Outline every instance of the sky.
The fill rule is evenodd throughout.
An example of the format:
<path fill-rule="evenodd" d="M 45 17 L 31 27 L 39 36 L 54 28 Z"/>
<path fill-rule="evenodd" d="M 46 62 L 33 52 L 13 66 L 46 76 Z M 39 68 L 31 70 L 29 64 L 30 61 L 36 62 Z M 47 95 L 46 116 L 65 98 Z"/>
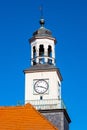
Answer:
<path fill-rule="evenodd" d="M 57 39 L 56 50 L 55 48 L 56 54 L 56 67 L 59 68 L 63 78 L 62 85 L 62 97 L 67 108 L 67 110 L 72 121 L 70 125 L 70 130 L 82 130 L 87 129 L 87 73 L 87 0 L 60 0 L 62 1 L 56 0 L 4 0 L 0 2 L 0 106 L 15 106 L 20 102 L 22 105 L 24 102 L 24 95 L 25 79 L 24 75 L 23 70 L 30 67 L 30 45 L 28 41 L 32 36 L 33 32 L 40 27 L 39 22 L 41 17 L 40 6 L 43 5 L 43 16 L 45 20 L 45 27 L 51 30 L 53 35 Z"/>

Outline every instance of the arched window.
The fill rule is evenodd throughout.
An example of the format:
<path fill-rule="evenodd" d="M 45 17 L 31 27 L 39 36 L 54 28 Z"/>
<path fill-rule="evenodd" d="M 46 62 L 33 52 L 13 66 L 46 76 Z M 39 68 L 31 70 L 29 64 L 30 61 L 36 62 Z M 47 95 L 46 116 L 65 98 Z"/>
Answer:
<path fill-rule="evenodd" d="M 52 64 L 52 48 L 49 44 L 48 49 L 48 55 L 49 59 L 48 57 L 48 63 L 51 64 Z"/>
<path fill-rule="evenodd" d="M 36 63 L 36 49 L 34 45 L 33 50 L 33 65 L 37 64 Z"/>
<path fill-rule="evenodd" d="M 48 47 L 48 56 L 52 58 L 52 49 L 50 45 Z"/>
<path fill-rule="evenodd" d="M 42 45 L 40 45 L 39 50 L 39 55 L 40 59 L 39 57 L 39 63 L 42 64 L 44 63 L 44 46 Z"/>

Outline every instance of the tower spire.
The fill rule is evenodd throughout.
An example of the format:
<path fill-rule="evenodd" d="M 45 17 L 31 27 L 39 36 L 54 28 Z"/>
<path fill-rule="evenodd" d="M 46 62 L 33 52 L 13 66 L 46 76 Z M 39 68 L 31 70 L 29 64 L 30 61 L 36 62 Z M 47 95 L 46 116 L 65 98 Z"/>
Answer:
<path fill-rule="evenodd" d="M 40 8 L 40 15 L 41 13 L 40 19 L 40 23 L 41 27 L 43 27 L 45 23 L 45 21 L 43 17 L 43 5 L 41 5 Z"/>
<path fill-rule="evenodd" d="M 43 19 L 43 5 L 41 5 L 40 8 L 40 12 L 41 18 L 39 19 Z"/>

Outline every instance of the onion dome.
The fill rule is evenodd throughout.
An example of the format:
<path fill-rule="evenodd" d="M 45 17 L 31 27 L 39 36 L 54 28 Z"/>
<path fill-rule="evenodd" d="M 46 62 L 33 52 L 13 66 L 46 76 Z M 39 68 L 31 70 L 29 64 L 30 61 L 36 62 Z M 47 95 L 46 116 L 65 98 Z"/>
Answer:
<path fill-rule="evenodd" d="M 40 19 L 40 23 L 41 27 L 33 33 L 33 36 L 39 37 L 38 36 L 40 37 L 41 35 L 41 37 L 44 36 L 52 37 L 52 35 L 51 31 L 45 28 L 44 26 L 45 22 L 44 19 Z"/>
<path fill-rule="evenodd" d="M 37 38 L 44 38 L 45 36 L 45 38 L 56 39 L 54 38 L 53 38 L 52 33 L 52 32 L 44 27 L 45 21 L 44 19 L 40 19 L 40 23 L 41 27 L 33 33 L 33 35 L 31 39 L 30 38 L 30 42 L 33 40 Z M 56 42 L 56 41 L 55 40 L 55 42 Z"/>

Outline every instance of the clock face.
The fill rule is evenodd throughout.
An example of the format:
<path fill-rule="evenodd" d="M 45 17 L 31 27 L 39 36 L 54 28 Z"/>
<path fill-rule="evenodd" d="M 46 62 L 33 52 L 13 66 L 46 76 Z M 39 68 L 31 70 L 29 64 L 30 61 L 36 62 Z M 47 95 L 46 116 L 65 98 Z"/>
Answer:
<path fill-rule="evenodd" d="M 48 90 L 48 82 L 46 80 L 40 79 L 42 80 L 37 80 L 34 85 L 34 89 L 36 93 L 43 94 Z"/>

